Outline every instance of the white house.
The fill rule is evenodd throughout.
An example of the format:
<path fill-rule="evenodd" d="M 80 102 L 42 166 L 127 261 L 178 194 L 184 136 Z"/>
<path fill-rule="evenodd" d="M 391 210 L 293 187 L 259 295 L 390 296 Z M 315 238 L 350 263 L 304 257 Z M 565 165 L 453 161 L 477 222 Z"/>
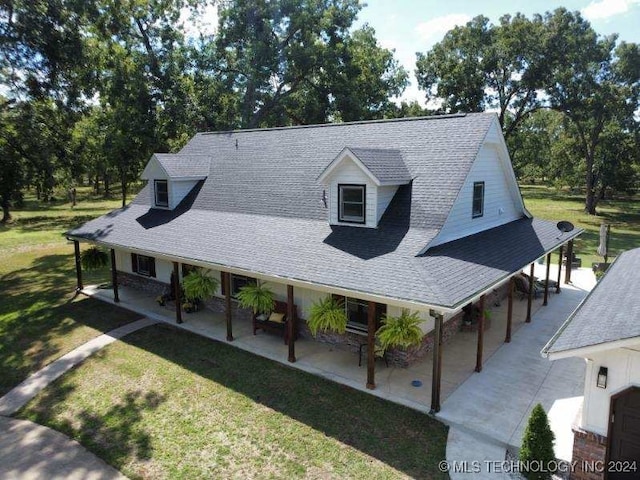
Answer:
<path fill-rule="evenodd" d="M 640 247 L 620 254 L 595 287 L 542 350 L 542 354 L 552 360 L 569 357 L 582 357 L 587 362 L 583 408 L 574 428 L 573 459 L 579 468 L 573 477 L 579 479 L 604 478 L 604 471 L 597 467 L 593 473 L 582 467 L 598 462 L 600 466 L 612 466 L 606 478 L 640 478 Z"/>
<path fill-rule="evenodd" d="M 178 154 L 154 154 L 141 176 L 149 182 L 131 204 L 66 232 L 74 242 L 90 242 L 112 250 L 115 296 L 119 285 L 133 285 L 158 293 L 167 289 L 173 271 L 178 278 L 184 265 L 204 267 L 222 281 L 218 295 L 226 299 L 228 340 L 233 339 L 230 300 L 241 286 L 254 279 L 269 281 L 280 300 L 287 303 L 288 316 L 305 319 L 312 303 L 329 294 L 343 297 L 350 335 L 364 335 L 372 353 L 374 334 L 382 313 L 396 315 L 405 307 L 421 313 L 426 339 L 422 353 L 433 349 L 435 369 L 440 368 L 439 347 L 455 324 L 451 320 L 466 305 L 480 300 L 537 259 L 572 241 L 581 231 L 559 232 L 555 223 L 532 218 L 524 206 L 496 114 L 478 113 L 364 122 L 202 133 L 195 135 Z M 368 356 L 367 386 L 375 389 L 373 353 Z M 290 339 L 306 324 L 289 321 Z M 433 410 L 439 410 L 439 385 L 434 384 Z M 295 341 L 289 341 L 289 360 L 295 362 Z"/>

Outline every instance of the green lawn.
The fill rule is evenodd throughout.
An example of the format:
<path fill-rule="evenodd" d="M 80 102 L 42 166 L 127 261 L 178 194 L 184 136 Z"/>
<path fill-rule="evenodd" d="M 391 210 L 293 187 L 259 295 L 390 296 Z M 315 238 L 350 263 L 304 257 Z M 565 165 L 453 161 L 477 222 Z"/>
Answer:
<path fill-rule="evenodd" d="M 131 478 L 399 478 L 408 476 L 419 478 L 448 478 L 438 472 L 437 463 L 445 457 L 446 427 L 426 415 L 205 338 L 165 325 L 158 325 L 137 332 L 110 346 L 58 381 L 28 405 L 19 415 L 63 432 L 77 440 Z"/>
<path fill-rule="evenodd" d="M 626 250 L 640 246 L 640 198 L 635 197 L 623 200 L 600 201 L 597 208 L 598 216 L 592 216 L 584 213 L 584 197 L 579 194 L 574 194 L 543 186 L 520 186 L 528 210 L 535 216 L 543 219 L 554 220 L 567 220 L 586 230 L 575 242 L 575 252 L 582 260 L 583 267 L 591 267 L 592 262 L 602 262 L 603 258 L 597 255 L 596 251 L 599 243 L 599 232 L 600 224 L 604 222 L 611 224 L 610 251 L 610 258 Z"/>

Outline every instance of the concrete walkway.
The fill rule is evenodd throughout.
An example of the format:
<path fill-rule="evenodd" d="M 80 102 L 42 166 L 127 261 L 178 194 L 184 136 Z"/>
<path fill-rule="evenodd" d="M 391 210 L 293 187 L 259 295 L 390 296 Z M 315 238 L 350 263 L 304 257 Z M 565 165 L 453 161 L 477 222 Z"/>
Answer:
<path fill-rule="evenodd" d="M 540 350 L 595 284 L 595 278 L 589 269 L 582 269 L 572 272 L 573 285 L 563 285 L 562 294 L 550 298 L 548 306 L 540 309 L 533 317 L 531 323 L 518 331 L 512 338 L 512 343 L 501 346 L 486 362 L 481 373 L 472 375 L 448 397 L 437 417 L 450 426 L 447 448 L 447 459 L 451 468 L 466 469 L 466 472 L 450 472 L 451 479 L 488 478 L 508 477 L 498 471 L 505 466 L 491 462 L 504 462 L 507 447 L 515 450 L 520 447 L 522 435 L 532 408 L 540 402 L 547 412 L 556 437 L 555 449 L 557 458 L 571 460 L 573 435 L 570 429 L 582 402 L 585 363 L 580 359 L 572 358 L 552 362 L 540 356 Z"/>
<path fill-rule="evenodd" d="M 0 417 L 0 478 L 8 480 L 127 480 L 122 474 L 88 451 L 77 442 L 60 433 L 46 427 L 27 421 Z"/>
<path fill-rule="evenodd" d="M 126 479 L 118 471 L 88 451 L 77 442 L 56 431 L 29 421 L 5 418 L 6 415 L 12 415 L 52 382 L 94 353 L 126 335 L 156 323 L 156 320 L 144 318 L 110 331 L 91 340 L 68 353 L 32 375 L 0 399 L 0 475 L 1 479 L 50 479 L 91 480 Z"/>

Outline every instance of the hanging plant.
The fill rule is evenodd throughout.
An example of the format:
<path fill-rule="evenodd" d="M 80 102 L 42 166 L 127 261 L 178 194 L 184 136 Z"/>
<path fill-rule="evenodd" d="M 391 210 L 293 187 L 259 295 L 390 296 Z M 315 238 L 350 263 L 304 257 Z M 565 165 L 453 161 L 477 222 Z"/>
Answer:
<path fill-rule="evenodd" d="M 101 250 L 94 246 L 88 249 L 84 250 L 81 254 L 81 263 L 83 268 L 87 270 L 95 270 L 100 269 L 106 266 L 109 261 L 109 257 L 107 253 Z"/>
<path fill-rule="evenodd" d="M 347 317 L 343 303 L 330 295 L 313 303 L 310 309 L 310 313 L 307 323 L 314 338 L 320 330 L 321 332 L 333 331 L 342 335 L 346 330 L 347 322 Z"/>
<path fill-rule="evenodd" d="M 254 314 L 269 314 L 275 307 L 274 294 L 270 289 L 263 284 L 257 284 L 249 284 L 241 287 L 239 292 L 236 294 L 236 298 L 239 302 L 239 306 L 242 308 L 251 308 Z"/>
<path fill-rule="evenodd" d="M 376 333 L 380 345 L 385 351 L 392 347 L 402 348 L 405 349 L 411 346 L 420 344 L 424 335 L 420 325 L 422 322 L 417 311 L 410 313 L 408 309 L 403 309 L 401 315 L 397 317 L 389 316 L 385 315 L 382 321 L 383 324 Z"/>
<path fill-rule="evenodd" d="M 182 286 L 184 293 L 184 298 L 190 302 L 195 302 L 212 297 L 217 290 L 219 282 L 208 274 L 204 269 L 197 268 L 184 277 Z"/>

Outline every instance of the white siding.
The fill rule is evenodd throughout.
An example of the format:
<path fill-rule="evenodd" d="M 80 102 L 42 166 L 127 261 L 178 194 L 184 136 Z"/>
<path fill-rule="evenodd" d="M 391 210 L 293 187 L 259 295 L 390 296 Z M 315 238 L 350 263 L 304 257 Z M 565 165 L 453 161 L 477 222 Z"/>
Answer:
<path fill-rule="evenodd" d="M 587 362 L 587 366 L 585 378 L 584 401 L 582 415 L 582 428 L 606 436 L 607 434 L 610 404 L 611 396 L 631 386 L 640 386 L 640 343 L 633 348 L 618 349 L 592 354 Z M 598 371 L 601 366 L 608 368 L 607 388 L 603 389 L 596 386 Z"/>
<path fill-rule="evenodd" d="M 170 197 L 169 206 L 171 209 L 175 209 L 178 205 L 184 198 L 193 188 L 197 184 L 197 180 L 176 180 L 168 182 L 169 192 L 169 199 Z"/>
<path fill-rule="evenodd" d="M 379 222 L 396 192 L 399 187 L 394 185 L 392 186 L 381 186 L 377 188 L 377 222 Z"/>
<path fill-rule="evenodd" d="M 335 225 L 364 226 L 374 229 L 377 225 L 377 187 L 367 175 L 352 161 L 348 159 L 342 162 L 332 173 L 328 179 L 328 200 L 329 220 L 330 224 Z M 366 185 L 366 224 L 344 223 L 338 221 L 338 184 L 349 184 Z"/>
<path fill-rule="evenodd" d="M 524 213 L 519 203 L 519 199 L 514 193 L 517 189 L 498 154 L 498 147 L 491 144 L 485 144 L 481 149 L 443 227 L 437 237 L 429 246 L 433 246 L 457 239 L 516 220 L 522 217 Z M 484 208 L 482 217 L 472 218 L 473 182 L 484 182 Z"/>
<path fill-rule="evenodd" d="M 173 268 L 172 263 L 167 261 L 156 258 L 155 261 L 156 275 L 155 279 L 165 283 L 170 283 L 170 279 Z M 133 273 L 131 262 L 131 254 L 132 253 L 120 250 L 116 250 L 116 266 L 117 270 L 128 273 Z"/>

